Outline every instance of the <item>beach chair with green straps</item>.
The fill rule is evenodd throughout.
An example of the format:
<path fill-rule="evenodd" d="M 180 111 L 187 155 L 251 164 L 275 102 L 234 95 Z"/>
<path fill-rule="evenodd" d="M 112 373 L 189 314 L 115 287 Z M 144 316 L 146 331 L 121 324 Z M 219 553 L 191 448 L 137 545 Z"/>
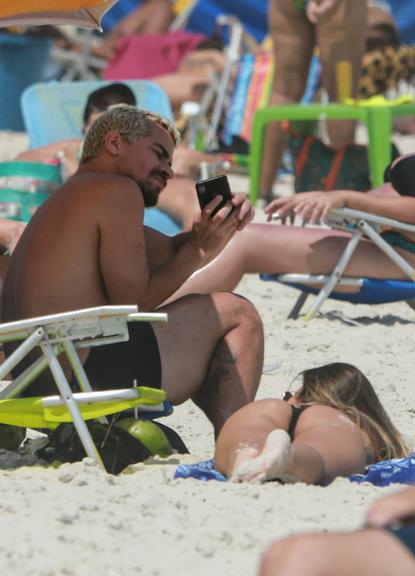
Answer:
<path fill-rule="evenodd" d="M 102 459 L 85 421 L 92 419 L 102 419 L 109 415 L 133 408 L 163 412 L 165 395 L 162 390 L 138 386 L 129 388 L 100 391 L 93 391 L 78 354 L 78 350 L 128 340 L 128 322 L 139 321 L 151 322 L 168 320 L 166 313 L 138 313 L 137 307 L 128 305 L 95 307 L 0 324 L 0 343 L 21 341 L 19 345 L 0 367 L 0 380 L 4 380 L 18 364 L 23 359 L 36 347 L 41 350 L 41 355 L 17 377 L 10 381 L 0 393 L 0 423 L 16 426 L 54 429 L 66 422 L 72 421 L 86 454 L 102 466 Z M 57 386 L 58 396 L 19 398 L 20 394 L 48 367 Z M 62 366 L 62 356 L 67 358 L 81 392 L 73 393 Z"/>
<path fill-rule="evenodd" d="M 0 217 L 28 222 L 36 210 L 62 182 L 61 168 L 59 163 L 53 164 L 46 164 L 38 162 L 14 161 L 8 161 L 4 162 L 0 162 Z"/>

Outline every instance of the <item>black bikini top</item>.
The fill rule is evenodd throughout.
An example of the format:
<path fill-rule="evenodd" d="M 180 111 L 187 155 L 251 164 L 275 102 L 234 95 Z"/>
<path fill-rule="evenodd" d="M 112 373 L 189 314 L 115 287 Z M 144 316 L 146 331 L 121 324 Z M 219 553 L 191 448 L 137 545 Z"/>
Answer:
<path fill-rule="evenodd" d="M 400 159 L 392 161 L 385 170 L 384 175 L 384 182 L 390 182 L 396 191 L 403 196 L 415 196 L 415 153 L 414 155 L 406 156 Z"/>

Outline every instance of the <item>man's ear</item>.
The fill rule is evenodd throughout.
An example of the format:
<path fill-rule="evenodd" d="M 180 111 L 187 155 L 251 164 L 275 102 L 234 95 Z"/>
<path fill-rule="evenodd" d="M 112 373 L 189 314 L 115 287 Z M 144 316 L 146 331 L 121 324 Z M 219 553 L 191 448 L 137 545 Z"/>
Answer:
<path fill-rule="evenodd" d="M 109 154 L 113 156 L 118 156 L 120 152 L 121 146 L 123 141 L 121 135 L 115 130 L 111 130 L 106 134 L 104 139 L 105 147 Z"/>

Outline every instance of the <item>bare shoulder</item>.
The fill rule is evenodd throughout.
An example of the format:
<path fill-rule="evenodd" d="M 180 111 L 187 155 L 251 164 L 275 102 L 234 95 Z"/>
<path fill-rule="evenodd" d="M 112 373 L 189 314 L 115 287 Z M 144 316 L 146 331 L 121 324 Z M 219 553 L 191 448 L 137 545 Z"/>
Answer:
<path fill-rule="evenodd" d="M 73 193 L 93 198 L 97 202 L 97 206 L 108 203 L 121 206 L 126 204 L 131 206 L 144 207 L 143 198 L 139 186 L 130 178 L 125 176 L 109 173 L 83 172 L 76 172 L 63 187 L 72 189 Z"/>

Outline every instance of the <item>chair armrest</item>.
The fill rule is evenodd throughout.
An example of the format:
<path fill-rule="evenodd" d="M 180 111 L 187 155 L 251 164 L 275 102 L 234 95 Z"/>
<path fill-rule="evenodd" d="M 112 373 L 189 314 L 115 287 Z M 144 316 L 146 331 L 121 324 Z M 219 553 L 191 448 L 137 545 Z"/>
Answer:
<path fill-rule="evenodd" d="M 372 213 L 346 208 L 339 209 L 334 209 L 329 212 L 328 218 L 328 222 L 339 223 L 343 223 L 345 224 L 363 220 L 370 224 L 373 224 L 383 226 L 415 233 L 415 225 L 397 220 L 384 217 Z"/>

